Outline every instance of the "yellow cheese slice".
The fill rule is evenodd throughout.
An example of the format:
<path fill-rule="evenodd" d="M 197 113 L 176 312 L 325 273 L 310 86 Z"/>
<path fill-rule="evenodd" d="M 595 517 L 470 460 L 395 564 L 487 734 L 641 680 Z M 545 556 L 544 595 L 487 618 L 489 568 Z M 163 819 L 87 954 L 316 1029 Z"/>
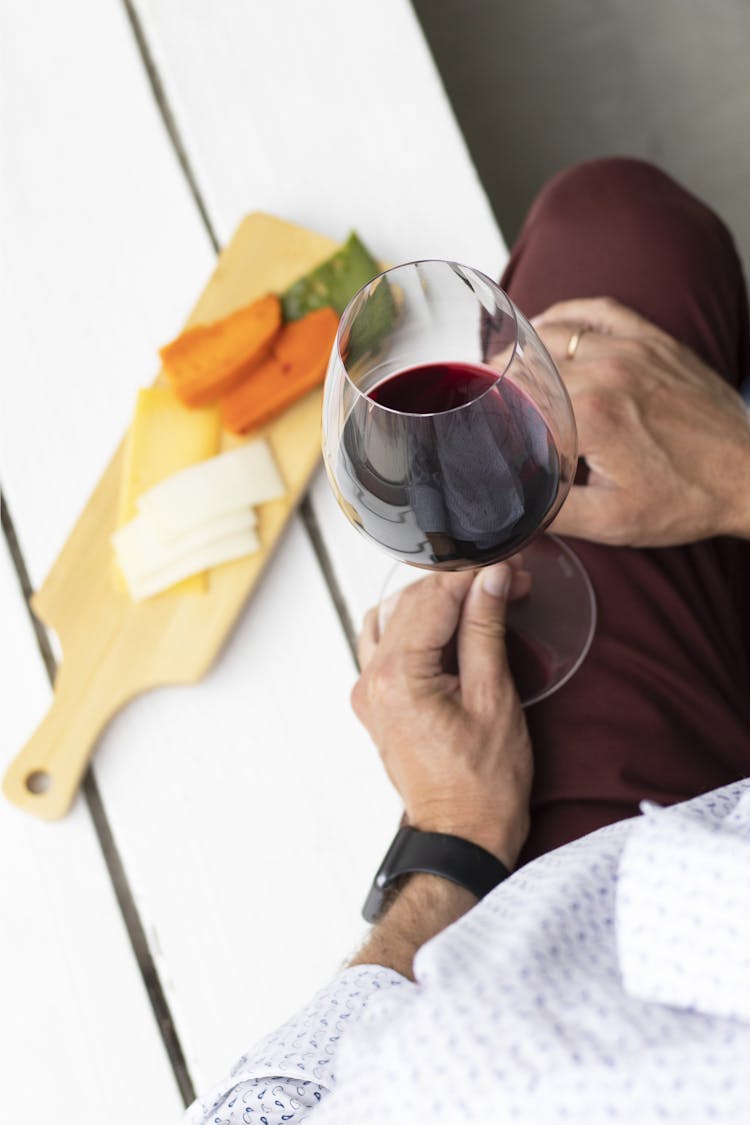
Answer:
<path fill-rule="evenodd" d="M 192 410 L 182 405 L 169 387 L 158 386 L 139 390 L 135 412 L 126 444 L 118 510 L 117 526 L 121 527 L 136 515 L 139 497 L 161 481 L 186 467 L 216 454 L 220 440 L 220 421 L 218 409 L 214 407 Z M 197 573 L 179 586 L 180 592 L 203 592 L 207 587 L 207 575 Z"/>
<path fill-rule="evenodd" d="M 176 473 L 140 496 L 138 503 L 139 511 L 148 515 L 164 538 L 175 538 L 241 507 L 258 505 L 284 496 L 286 489 L 267 442 L 262 439 L 257 439 Z"/>

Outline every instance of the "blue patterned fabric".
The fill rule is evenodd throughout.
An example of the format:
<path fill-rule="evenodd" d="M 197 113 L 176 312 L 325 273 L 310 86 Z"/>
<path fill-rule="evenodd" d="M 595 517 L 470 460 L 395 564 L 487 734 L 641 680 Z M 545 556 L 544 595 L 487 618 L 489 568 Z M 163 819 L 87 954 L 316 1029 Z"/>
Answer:
<path fill-rule="evenodd" d="M 190 1125 L 301 1122 L 313 1116 L 315 1125 L 455 1125 L 459 1123 L 544 1122 L 739 1122 L 750 1121 L 750 781 L 743 781 L 669 809 L 645 808 L 645 815 L 603 829 L 524 866 L 461 919 L 426 944 L 415 957 L 416 985 L 385 968 L 361 966 L 345 970 L 301 1013 L 243 1057 L 223 1082 L 188 1112 Z"/>

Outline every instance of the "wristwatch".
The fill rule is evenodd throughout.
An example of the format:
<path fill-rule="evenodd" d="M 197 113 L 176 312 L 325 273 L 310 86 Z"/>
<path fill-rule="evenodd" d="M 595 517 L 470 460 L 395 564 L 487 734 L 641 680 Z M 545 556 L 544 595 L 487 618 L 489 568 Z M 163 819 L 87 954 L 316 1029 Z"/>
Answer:
<path fill-rule="evenodd" d="M 466 888 L 480 899 L 510 875 L 510 871 L 493 855 L 482 847 L 462 838 L 437 832 L 425 832 L 403 825 L 396 834 L 379 868 L 362 910 L 363 916 L 368 923 L 375 923 L 382 912 L 388 888 L 402 875 L 419 872 L 440 876 Z"/>

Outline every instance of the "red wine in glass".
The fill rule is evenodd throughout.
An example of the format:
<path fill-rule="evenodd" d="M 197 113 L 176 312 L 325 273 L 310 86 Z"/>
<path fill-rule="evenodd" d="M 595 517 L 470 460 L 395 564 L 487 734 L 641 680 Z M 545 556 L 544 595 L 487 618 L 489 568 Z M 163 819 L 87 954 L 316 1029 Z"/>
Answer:
<path fill-rule="evenodd" d="M 485 274 L 456 262 L 437 260 L 406 263 L 387 271 L 360 289 L 343 312 L 326 379 L 323 414 L 323 452 L 328 476 L 342 510 L 359 532 L 407 567 L 396 566 L 387 584 L 388 593 L 415 580 L 414 570 L 456 570 L 486 566 L 524 549 L 524 566 L 532 574 L 532 594 L 508 606 L 508 652 L 522 703 L 536 702 L 561 686 L 579 668 L 593 637 L 596 609 L 590 582 L 571 548 L 551 535 L 540 534 L 555 517 L 572 485 L 576 462 L 576 432 L 572 406 L 556 368 L 538 336 L 507 295 Z M 371 602 L 385 593 L 373 588 Z"/>
<path fill-rule="evenodd" d="M 546 423 L 528 396 L 509 378 L 484 365 L 453 362 L 420 364 L 387 376 L 354 405 L 342 435 L 336 479 L 341 494 L 367 528 L 367 534 L 390 553 L 412 564 L 451 570 L 487 565 L 513 553 L 542 526 L 558 495 L 560 468 L 556 447 Z M 372 410 L 373 403 L 384 409 Z"/>

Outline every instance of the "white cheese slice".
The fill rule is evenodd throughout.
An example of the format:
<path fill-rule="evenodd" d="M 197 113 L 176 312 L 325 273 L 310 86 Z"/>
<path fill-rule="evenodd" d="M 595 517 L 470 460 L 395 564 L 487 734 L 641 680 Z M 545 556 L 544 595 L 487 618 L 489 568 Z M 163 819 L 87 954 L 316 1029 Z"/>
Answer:
<path fill-rule="evenodd" d="M 219 540 L 179 559 L 159 570 L 144 574 L 130 574 L 123 572 L 130 596 L 136 602 L 146 599 L 165 590 L 188 576 L 256 552 L 261 547 L 255 530 L 248 529 Z"/>
<path fill-rule="evenodd" d="M 176 538 L 196 527 L 216 519 L 243 506 L 252 506 L 282 497 L 286 490 L 268 445 L 264 440 L 259 439 L 188 467 L 167 478 L 139 497 L 138 506 L 140 511 L 148 514 L 164 538 Z"/>
<path fill-rule="evenodd" d="M 247 507 L 226 514 L 200 525 L 173 539 L 165 538 L 147 512 L 141 513 L 114 533 L 111 540 L 122 572 L 134 575 L 142 575 L 160 570 L 197 551 L 217 541 L 255 527 L 257 520 L 254 511 Z"/>

